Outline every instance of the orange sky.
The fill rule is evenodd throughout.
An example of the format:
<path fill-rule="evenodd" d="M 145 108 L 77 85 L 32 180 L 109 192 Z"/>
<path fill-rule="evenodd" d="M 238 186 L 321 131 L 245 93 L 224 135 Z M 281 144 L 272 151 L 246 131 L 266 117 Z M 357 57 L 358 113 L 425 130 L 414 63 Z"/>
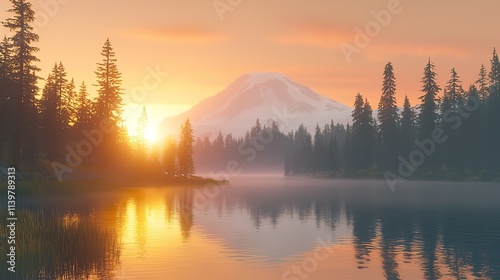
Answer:
<path fill-rule="evenodd" d="M 219 16 L 213 5 L 214 0 L 187 1 L 160 0 L 136 1 L 86 0 L 33 0 L 33 6 L 38 16 L 38 29 L 42 77 L 46 77 L 54 62 L 62 61 L 71 77 L 80 85 L 83 79 L 89 85 L 95 83 L 94 73 L 104 41 L 109 37 L 115 49 L 120 70 L 123 74 L 124 97 L 131 112 L 127 117 L 128 126 L 132 128 L 140 112 L 139 108 L 146 105 L 152 127 L 158 124 L 164 116 L 177 114 L 209 96 L 216 94 L 236 78 L 247 72 L 266 71 L 280 72 L 324 95 L 351 106 L 358 90 L 376 107 L 380 93 L 382 72 L 387 61 L 393 62 L 398 88 L 398 100 L 401 105 L 404 94 L 408 94 L 413 104 L 417 102 L 423 68 L 430 55 L 437 67 L 438 81 L 443 87 L 452 66 L 456 68 L 466 87 L 475 80 L 482 62 L 488 67 L 493 47 L 500 47 L 500 37 L 498 33 L 500 2 L 492 0 L 485 1 L 377 0 L 350 1 L 346 0 L 284 1 L 244 0 L 236 1 L 220 0 L 219 3 L 240 3 Z M 354 45 L 356 27 L 362 29 L 375 22 L 372 12 L 387 10 L 389 5 L 398 5 L 399 14 L 392 14 L 389 21 L 349 63 L 340 49 L 342 43 Z M 147 68 L 158 68 L 170 74 L 157 87 L 148 88 L 145 100 L 132 99 L 132 91 L 144 85 L 143 81 L 148 75 Z M 10 3 L 4 0 L 0 4 L 0 18 L 5 20 Z M 90 86 L 91 94 L 96 88 Z"/>

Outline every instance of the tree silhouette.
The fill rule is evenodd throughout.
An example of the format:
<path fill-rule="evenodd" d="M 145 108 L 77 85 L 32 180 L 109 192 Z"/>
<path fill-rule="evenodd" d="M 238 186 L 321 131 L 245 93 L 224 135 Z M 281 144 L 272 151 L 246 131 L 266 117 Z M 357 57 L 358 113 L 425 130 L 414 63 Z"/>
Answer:
<path fill-rule="evenodd" d="M 181 133 L 178 148 L 177 154 L 178 158 L 178 165 L 179 175 L 183 177 L 189 177 L 193 175 L 195 170 L 194 171 L 193 154 L 193 145 L 194 141 L 193 132 L 189 119 L 188 118 L 181 128 Z"/>
<path fill-rule="evenodd" d="M 488 75 L 485 67 L 482 63 L 481 66 L 477 81 L 476 82 L 477 87 L 480 99 L 483 101 L 486 101 L 488 97 L 489 92 L 488 91 L 489 83 L 488 79 Z"/>
<path fill-rule="evenodd" d="M 147 151 L 146 138 L 146 130 L 148 123 L 148 119 L 146 109 L 144 105 L 140 116 L 137 123 L 136 130 L 136 134 L 135 138 L 136 144 L 136 149 L 138 157 L 145 158 L 146 156 Z"/>
<path fill-rule="evenodd" d="M 32 45 L 39 41 L 39 36 L 33 32 L 32 24 L 36 18 L 31 3 L 23 0 L 10 0 L 13 7 L 7 11 L 14 16 L 5 20 L 2 25 L 15 34 L 9 39 L 12 41 L 12 64 L 13 92 L 11 96 L 16 113 L 15 118 L 15 126 L 13 144 L 13 162 L 18 167 L 21 163 L 20 158 L 28 159 L 33 167 L 33 156 L 35 153 L 36 144 L 35 140 L 36 116 L 37 113 L 35 96 L 38 89 L 36 85 L 37 79 L 36 72 L 40 70 L 34 63 L 40 60 L 34 54 L 40 50 Z"/>
<path fill-rule="evenodd" d="M 410 153 L 414 146 L 414 141 L 416 137 L 415 114 L 414 109 L 413 109 L 407 96 L 405 96 L 403 107 L 403 110 L 401 114 L 401 131 L 400 135 L 401 147 L 401 151 L 404 156 L 406 156 Z"/>
<path fill-rule="evenodd" d="M 177 144 L 175 140 L 172 136 L 170 136 L 165 139 L 164 145 L 163 143 L 162 164 L 164 173 L 171 176 L 177 176 L 178 172 L 177 161 Z"/>
<path fill-rule="evenodd" d="M 92 108 L 93 108 L 91 100 L 90 101 L 89 96 L 85 82 L 81 83 L 78 93 L 75 99 L 75 113 L 76 121 L 74 126 L 76 134 L 81 135 L 84 129 L 89 131 L 92 117 Z"/>
<path fill-rule="evenodd" d="M 386 167 L 392 168 L 396 165 L 397 161 L 399 141 L 398 137 L 399 131 L 399 117 L 396 98 L 396 89 L 395 76 L 394 76 L 392 64 L 389 62 L 385 67 L 383 75 L 383 80 L 382 93 L 378 107 L 378 118 L 379 124 L 378 128 L 380 139 L 382 157 L 382 161 Z"/>
<path fill-rule="evenodd" d="M 112 164 L 120 161 L 120 159 L 127 154 L 125 150 L 129 148 L 125 140 L 127 133 L 122 121 L 121 115 L 122 101 L 121 74 L 118 70 L 116 62 L 115 53 L 112 47 L 109 38 L 105 42 L 101 52 L 102 62 L 97 63 L 97 69 L 95 73 L 97 77 L 97 97 L 95 101 L 95 114 L 93 120 L 93 126 L 97 128 L 103 123 L 108 127 L 113 128 L 111 132 L 106 133 L 101 145 L 96 148 L 96 155 L 100 163 L 105 164 Z"/>
<path fill-rule="evenodd" d="M 13 77 L 12 44 L 5 36 L 3 40 L 0 44 L 0 162 L 4 157 L 4 144 L 8 142 L 13 142 L 8 137 L 14 129 L 12 122 L 8 120 L 7 116 L 14 115 L 12 108 L 14 107 L 12 103 Z"/>
<path fill-rule="evenodd" d="M 489 156 L 489 167 L 493 170 L 500 170 L 500 146 L 497 144 L 500 143 L 500 73 L 500 61 L 495 49 L 494 49 L 491 61 L 491 69 L 489 75 L 490 83 L 487 110 L 487 123 L 489 134 L 488 152 Z"/>
<path fill-rule="evenodd" d="M 441 105 L 441 126 L 449 136 L 448 142 L 443 146 L 441 154 L 442 154 L 441 161 L 444 161 L 445 165 L 449 167 L 462 168 L 463 163 L 461 141 L 463 129 L 456 131 L 456 128 L 452 127 L 452 123 L 446 120 L 454 117 L 458 117 L 459 110 L 464 104 L 465 93 L 462 87 L 460 78 L 454 68 L 452 68 L 450 79 L 445 87 Z"/>
<path fill-rule="evenodd" d="M 432 131 L 436 128 L 438 119 L 438 112 L 437 114 L 438 104 L 439 100 L 437 96 L 438 93 L 441 89 L 436 82 L 436 78 L 435 67 L 429 58 L 429 60 L 424 70 L 424 75 L 421 80 L 422 84 L 422 89 L 423 95 L 418 98 L 423 102 L 420 106 L 420 111 L 418 116 L 419 132 L 419 138 L 427 138 L 431 136 Z"/>
<path fill-rule="evenodd" d="M 121 122 L 122 91 L 121 86 L 121 74 L 118 70 L 116 62 L 115 53 L 108 38 L 105 42 L 101 52 L 103 62 L 97 63 L 98 69 L 94 72 L 97 76 L 97 82 L 96 86 L 98 87 L 97 93 L 98 93 L 96 108 L 96 115 L 99 121 L 102 120 L 109 121 L 113 125 L 118 126 Z"/>

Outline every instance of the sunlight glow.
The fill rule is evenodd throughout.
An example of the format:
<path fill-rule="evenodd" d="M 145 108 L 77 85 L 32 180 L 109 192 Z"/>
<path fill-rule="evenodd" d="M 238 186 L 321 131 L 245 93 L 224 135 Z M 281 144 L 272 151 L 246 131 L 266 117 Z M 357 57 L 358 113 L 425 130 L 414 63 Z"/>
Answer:
<path fill-rule="evenodd" d="M 157 135 L 156 128 L 151 126 L 147 128 L 145 132 L 145 139 L 147 143 L 151 145 L 151 144 L 155 143 L 156 139 L 157 139 Z"/>

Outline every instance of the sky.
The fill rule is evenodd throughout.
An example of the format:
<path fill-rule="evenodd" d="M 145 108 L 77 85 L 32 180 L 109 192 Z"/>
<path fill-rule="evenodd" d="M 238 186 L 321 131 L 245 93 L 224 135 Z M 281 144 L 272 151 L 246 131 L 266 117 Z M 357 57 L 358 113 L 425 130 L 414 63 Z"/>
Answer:
<path fill-rule="evenodd" d="M 358 91 L 376 108 L 380 95 L 383 70 L 386 63 L 392 62 L 396 78 L 398 104 L 402 104 L 404 96 L 408 95 L 412 104 L 416 104 L 420 95 L 420 81 L 424 67 L 430 57 L 436 67 L 439 83 L 443 88 L 450 75 L 451 68 L 455 67 L 466 88 L 475 81 L 482 62 L 488 69 L 493 47 L 499 47 L 500 1 L 365 0 L 352 1 L 346 0 L 208 0 L 186 1 L 160 0 L 137 1 L 125 0 L 32 0 L 37 18 L 35 26 L 40 38 L 38 43 L 41 72 L 39 76 L 46 77 L 55 62 L 62 61 L 70 78 L 74 78 L 77 85 L 85 81 L 91 94 L 95 94 L 95 70 L 104 41 L 109 38 L 115 50 L 123 80 L 125 111 L 124 115 L 128 128 L 133 130 L 143 106 L 147 108 L 150 134 L 164 117 L 179 114 L 204 99 L 221 91 L 239 76 L 249 72 L 279 72 L 323 95 L 351 106 Z M 0 20 L 8 18 L 9 1 L 0 1 Z"/>

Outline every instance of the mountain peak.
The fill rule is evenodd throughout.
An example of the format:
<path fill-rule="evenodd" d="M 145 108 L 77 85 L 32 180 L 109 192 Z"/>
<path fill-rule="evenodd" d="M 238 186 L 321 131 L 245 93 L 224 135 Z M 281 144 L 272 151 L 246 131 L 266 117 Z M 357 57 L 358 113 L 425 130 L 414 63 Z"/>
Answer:
<path fill-rule="evenodd" d="M 241 76 L 240 78 L 250 83 L 260 83 L 275 79 L 282 80 L 286 80 L 291 81 L 288 77 L 283 74 L 275 72 L 251 72 Z"/>
<path fill-rule="evenodd" d="M 292 80 L 281 73 L 269 72 L 254 72 L 242 75 L 233 82 L 225 89 L 217 94 L 204 100 L 186 112 L 177 116 L 165 119 L 162 125 L 162 131 L 175 131 L 188 117 L 191 121 L 196 137 L 204 137 L 215 138 L 220 130 L 224 134 L 232 133 L 236 137 L 243 136 L 248 129 L 254 125 L 256 119 L 260 119 L 261 123 L 265 124 L 274 120 L 279 121 L 280 129 L 285 132 L 295 129 L 302 123 L 309 129 L 313 130 L 317 124 L 322 125 L 329 123 L 332 119 L 336 122 L 347 123 L 350 118 L 350 107 L 337 102 L 315 92 L 311 89 Z"/>

